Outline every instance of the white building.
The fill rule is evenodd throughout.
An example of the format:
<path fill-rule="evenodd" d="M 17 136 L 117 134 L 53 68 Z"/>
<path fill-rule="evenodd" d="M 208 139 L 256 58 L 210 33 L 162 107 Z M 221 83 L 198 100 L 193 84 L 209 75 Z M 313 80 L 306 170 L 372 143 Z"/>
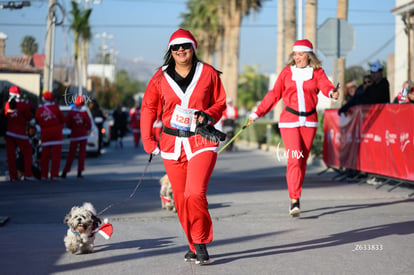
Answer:
<path fill-rule="evenodd" d="M 116 73 L 115 69 L 115 65 L 111 64 L 88 64 L 88 76 L 94 76 L 102 78 L 103 77 L 107 79 L 111 82 L 114 82 Z"/>
<path fill-rule="evenodd" d="M 395 92 L 401 90 L 403 82 L 407 80 L 414 81 L 414 0 L 396 0 L 396 7 L 390 11 L 395 15 L 395 54 L 394 58 L 393 71 L 388 72 L 389 75 L 392 74 L 390 78 L 394 79 L 393 86 L 390 87 L 391 95 L 396 95 Z"/>

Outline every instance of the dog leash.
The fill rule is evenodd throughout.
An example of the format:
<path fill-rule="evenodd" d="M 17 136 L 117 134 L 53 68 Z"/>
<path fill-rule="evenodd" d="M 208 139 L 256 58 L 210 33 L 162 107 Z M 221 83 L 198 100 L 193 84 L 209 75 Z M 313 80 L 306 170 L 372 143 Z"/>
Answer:
<path fill-rule="evenodd" d="M 119 202 L 115 203 L 113 203 L 109 205 L 97 214 L 98 216 L 105 212 L 109 209 L 116 205 L 118 205 L 124 203 L 132 198 L 135 194 L 137 190 L 141 184 L 146 173 L 152 160 L 153 156 L 151 153 L 148 161 L 145 167 L 141 177 L 134 189 L 129 196 L 129 197 Z"/>
<path fill-rule="evenodd" d="M 129 196 L 129 197 L 117 203 L 113 203 L 109 205 L 102 210 L 97 214 L 98 216 L 105 212 L 114 206 L 124 203 L 133 197 L 141 184 L 146 173 L 152 160 L 153 154 L 150 154 L 149 160 L 148 161 L 145 167 L 140 179 L 132 192 Z M 248 122 L 250 121 L 247 119 L 245 124 L 233 137 L 233 138 L 228 141 L 218 152 L 219 155 L 226 147 L 227 147 L 241 134 L 243 130 L 249 126 Z"/>
<path fill-rule="evenodd" d="M 242 133 L 250 124 L 248 124 L 249 120 L 248 118 L 245 123 L 239 131 L 227 142 L 219 149 L 218 154 L 219 154 L 227 147 Z"/>

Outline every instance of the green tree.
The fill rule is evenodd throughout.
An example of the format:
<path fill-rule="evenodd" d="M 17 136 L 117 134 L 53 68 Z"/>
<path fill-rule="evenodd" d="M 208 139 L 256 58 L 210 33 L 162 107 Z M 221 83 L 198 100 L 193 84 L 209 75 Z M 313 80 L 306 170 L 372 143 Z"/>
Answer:
<path fill-rule="evenodd" d="M 263 99 L 268 90 L 268 86 L 269 78 L 265 75 L 257 73 L 259 66 L 255 65 L 253 66 L 244 66 L 244 72 L 239 75 L 238 91 L 238 95 L 237 106 L 246 108 L 247 110 L 251 110 L 255 105 L 259 101 Z"/>
<path fill-rule="evenodd" d="M 141 92 L 144 92 L 146 87 L 145 83 L 132 78 L 130 76 L 125 70 L 120 70 L 122 71 L 117 72 L 114 83 L 116 88 L 117 93 L 120 95 L 119 101 L 123 106 L 131 108 L 137 105 L 134 99 L 134 95 Z"/>
<path fill-rule="evenodd" d="M 212 64 L 214 53 L 216 49 L 217 42 L 222 36 L 222 27 L 218 16 L 219 0 L 189 0 L 187 3 L 188 12 L 181 14 L 183 21 L 179 27 L 190 30 L 191 30 L 196 38 L 199 45 L 197 53 L 205 62 Z"/>
<path fill-rule="evenodd" d="M 223 25 L 224 35 L 222 68 L 223 72 L 223 83 L 226 88 L 227 94 L 235 100 L 237 99 L 237 93 L 239 62 L 240 29 L 243 16 L 249 15 L 251 11 L 258 12 L 261 7 L 262 1 L 258 0 L 220 0 L 221 14 Z"/>
<path fill-rule="evenodd" d="M 354 81 L 354 80 L 361 84 L 362 82 L 363 77 L 366 73 L 366 72 L 363 67 L 359 66 L 351 66 L 345 70 L 345 83 L 342 85 L 344 85 L 349 82 Z"/>
<path fill-rule="evenodd" d="M 80 50 L 83 44 L 83 56 L 86 52 L 85 45 L 89 40 L 91 36 L 91 32 L 89 22 L 89 18 L 91 14 L 92 10 L 90 9 L 81 10 L 76 2 L 73 1 L 71 2 L 72 8 L 71 12 L 72 16 L 72 21 L 70 25 L 70 29 L 74 32 L 74 53 L 75 73 L 79 90 L 79 94 L 83 93 L 82 92 L 82 86 L 87 84 L 83 83 L 85 78 L 82 74 L 81 69 L 85 67 L 82 62 L 79 58 L 81 52 Z M 84 73 L 86 74 L 86 70 Z"/>
<path fill-rule="evenodd" d="M 235 100 L 237 96 L 238 63 L 239 55 L 240 27 L 243 16 L 249 15 L 251 11 L 259 11 L 262 1 L 258 0 L 189 0 L 187 7 L 189 12 L 183 15 L 184 20 L 182 26 L 190 29 L 196 35 L 196 39 L 206 42 L 200 42 L 202 46 L 201 50 L 209 59 L 213 55 L 209 52 L 214 48 L 217 55 L 218 63 L 218 69 L 223 71 L 222 79 L 228 95 Z M 208 45 L 204 47 L 204 43 Z"/>
<path fill-rule="evenodd" d="M 27 35 L 22 39 L 22 40 L 20 45 L 22 53 L 27 56 L 33 56 L 38 50 L 38 44 L 33 36 Z"/>

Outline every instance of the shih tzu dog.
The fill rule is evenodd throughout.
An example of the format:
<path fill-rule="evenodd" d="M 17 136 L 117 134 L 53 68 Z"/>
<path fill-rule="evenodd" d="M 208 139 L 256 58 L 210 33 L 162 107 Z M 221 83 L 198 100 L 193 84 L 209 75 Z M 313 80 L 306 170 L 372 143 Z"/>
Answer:
<path fill-rule="evenodd" d="M 161 187 L 160 190 L 161 205 L 163 209 L 166 209 L 170 211 L 176 212 L 176 210 L 174 202 L 172 187 L 168 177 L 166 173 L 160 180 Z"/>
<path fill-rule="evenodd" d="M 66 248 L 67 252 L 74 254 L 79 252 L 81 254 L 88 253 L 92 253 L 94 247 L 95 233 L 100 229 L 101 219 L 96 215 L 96 211 L 93 205 L 89 202 L 85 202 L 82 206 L 73 206 L 70 212 L 65 216 L 64 221 L 69 227 L 67 231 L 67 235 L 65 236 L 64 241 Z"/>

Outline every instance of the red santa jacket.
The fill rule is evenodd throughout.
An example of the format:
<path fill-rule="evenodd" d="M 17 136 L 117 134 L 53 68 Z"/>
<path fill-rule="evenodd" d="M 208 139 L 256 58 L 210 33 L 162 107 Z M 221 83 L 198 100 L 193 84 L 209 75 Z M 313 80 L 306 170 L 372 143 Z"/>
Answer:
<path fill-rule="evenodd" d="M 209 115 L 216 121 L 220 119 L 226 106 L 226 95 L 218 72 L 212 66 L 198 61 L 193 79 L 184 94 L 180 88 L 174 80 L 167 74 L 165 66 L 157 71 L 150 81 L 145 92 L 142 104 L 141 113 L 141 132 L 144 149 L 147 153 L 151 153 L 157 146 L 156 140 L 153 136 L 153 124 L 162 109 L 162 122 L 164 127 L 175 128 L 171 123 L 177 105 L 184 109 L 199 110 L 203 111 Z M 170 159 L 177 160 L 181 154 L 181 148 L 183 147 L 188 159 L 201 152 L 208 150 L 217 151 L 218 143 L 209 141 L 198 135 L 194 135 L 190 137 L 177 137 L 162 132 L 160 142 L 161 156 L 166 159 Z"/>
<path fill-rule="evenodd" d="M 77 141 L 84 140 L 88 139 L 88 132 L 91 128 L 91 121 L 86 111 L 81 108 L 79 108 L 75 107 L 68 112 L 66 119 L 66 123 L 67 127 L 71 129 L 71 141 Z"/>
<path fill-rule="evenodd" d="M 33 116 L 30 107 L 30 105 L 24 102 L 18 101 L 17 100 L 15 109 L 10 109 L 9 102 L 6 103 L 4 111 L 7 118 L 7 128 L 6 135 L 12 137 L 20 139 L 28 139 L 27 130 L 27 123 L 31 120 Z"/>
<path fill-rule="evenodd" d="M 315 112 L 307 116 L 298 115 L 286 110 L 287 106 L 298 112 L 310 112 L 315 110 L 318 100 L 317 96 L 320 90 L 325 96 L 329 97 L 331 91 L 335 89 L 334 85 L 330 81 L 327 77 L 323 69 L 318 69 L 314 70 L 312 67 L 300 68 L 296 68 L 296 66 L 287 66 L 281 72 L 272 90 L 269 91 L 259 105 L 255 113 L 258 117 L 262 117 L 272 109 L 281 98 L 285 107 L 282 112 L 280 117 L 279 124 L 279 128 L 291 128 L 304 126 L 309 127 L 318 127 L 318 122 L 317 113 Z"/>
<path fill-rule="evenodd" d="M 139 107 L 135 107 L 131 113 L 130 114 L 130 122 L 129 122 L 131 129 L 132 127 L 132 132 L 140 132 L 140 125 L 141 115 L 141 111 Z"/>
<path fill-rule="evenodd" d="M 65 120 L 65 118 L 63 114 L 57 105 L 47 103 L 37 109 L 35 115 L 36 122 L 41 128 L 41 136 L 42 146 L 53 145 L 57 145 L 62 144 L 63 140 L 63 136 L 62 131 Z"/>

